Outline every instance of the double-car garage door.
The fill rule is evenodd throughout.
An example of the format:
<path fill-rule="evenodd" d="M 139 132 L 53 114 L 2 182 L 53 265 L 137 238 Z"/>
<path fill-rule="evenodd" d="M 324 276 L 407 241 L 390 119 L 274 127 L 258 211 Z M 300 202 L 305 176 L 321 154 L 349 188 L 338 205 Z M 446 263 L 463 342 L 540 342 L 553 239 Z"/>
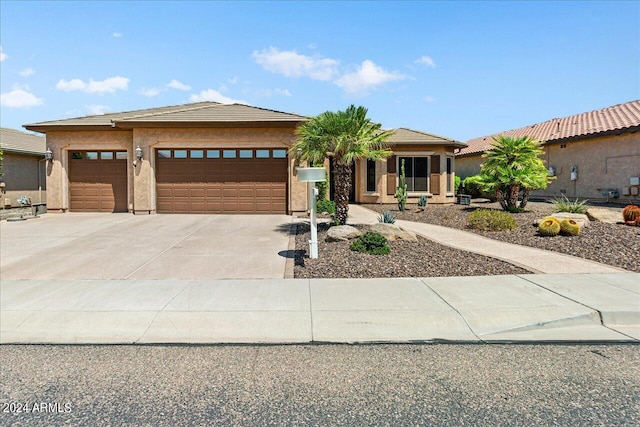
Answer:
<path fill-rule="evenodd" d="M 286 213 L 286 194 L 287 172 L 286 150 L 282 149 L 179 149 L 156 149 L 156 194 L 158 213 L 241 213 L 245 214 L 260 213 Z"/>

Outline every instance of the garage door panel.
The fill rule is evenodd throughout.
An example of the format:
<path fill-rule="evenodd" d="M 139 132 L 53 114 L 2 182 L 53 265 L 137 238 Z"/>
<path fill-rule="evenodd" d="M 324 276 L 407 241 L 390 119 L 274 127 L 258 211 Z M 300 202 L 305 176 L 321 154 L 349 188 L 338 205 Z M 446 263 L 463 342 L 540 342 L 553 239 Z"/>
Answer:
<path fill-rule="evenodd" d="M 194 213 L 286 213 L 286 196 L 287 164 L 286 159 L 262 159 L 218 158 L 190 159 L 156 158 L 157 212 Z"/>
<path fill-rule="evenodd" d="M 119 212 L 128 210 L 127 195 L 127 160 L 116 160 L 113 155 L 103 158 L 90 160 L 86 158 L 84 152 L 69 152 L 69 194 L 70 210 L 78 212 Z"/>

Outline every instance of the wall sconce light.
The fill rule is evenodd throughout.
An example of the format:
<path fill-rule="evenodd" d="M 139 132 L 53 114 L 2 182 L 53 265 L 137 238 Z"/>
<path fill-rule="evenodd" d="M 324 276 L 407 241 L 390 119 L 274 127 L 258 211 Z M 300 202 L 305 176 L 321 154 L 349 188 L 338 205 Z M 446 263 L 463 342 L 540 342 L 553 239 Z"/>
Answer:
<path fill-rule="evenodd" d="M 53 159 L 53 153 L 50 147 L 49 146 L 44 154 L 45 158 L 45 160 L 50 161 L 54 160 Z"/>
<path fill-rule="evenodd" d="M 135 148 L 135 156 L 138 161 L 141 161 L 143 158 L 143 152 L 140 146 L 137 146 L 136 150 Z"/>
<path fill-rule="evenodd" d="M 4 182 L 0 182 L 0 192 L 1 194 L 5 194 L 6 193 L 5 186 L 6 188 L 6 183 Z"/>

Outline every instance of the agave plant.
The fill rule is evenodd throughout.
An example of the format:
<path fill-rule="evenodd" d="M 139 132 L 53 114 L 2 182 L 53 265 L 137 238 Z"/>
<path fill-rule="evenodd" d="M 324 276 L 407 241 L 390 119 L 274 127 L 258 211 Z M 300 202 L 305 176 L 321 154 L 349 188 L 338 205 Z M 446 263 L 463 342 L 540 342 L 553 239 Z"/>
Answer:
<path fill-rule="evenodd" d="M 570 200 L 564 195 L 560 198 L 556 198 L 551 200 L 551 202 L 554 206 L 556 212 L 562 212 L 584 214 L 587 212 L 587 208 L 586 204 L 588 200 L 580 201 L 577 197 L 575 201 Z"/>
<path fill-rule="evenodd" d="M 396 220 L 392 213 L 389 211 L 385 211 L 379 216 L 378 217 L 378 222 L 381 223 L 394 224 Z"/>

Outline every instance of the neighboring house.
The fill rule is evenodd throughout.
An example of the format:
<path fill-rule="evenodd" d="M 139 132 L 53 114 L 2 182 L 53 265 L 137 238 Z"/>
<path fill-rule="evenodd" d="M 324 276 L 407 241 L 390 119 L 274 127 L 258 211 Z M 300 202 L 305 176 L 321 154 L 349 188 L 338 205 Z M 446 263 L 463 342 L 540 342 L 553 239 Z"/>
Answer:
<path fill-rule="evenodd" d="M 0 128 L 0 149 L 3 153 L 0 181 L 4 184 L 0 198 L 1 207 L 16 207 L 20 206 L 17 199 L 23 196 L 30 198 L 32 203 L 44 203 L 46 199 L 46 181 L 44 156 L 45 150 L 45 138 L 16 130 L 5 128 Z"/>
<path fill-rule="evenodd" d="M 551 175 L 555 177 L 546 190 L 535 191 L 531 195 L 545 198 L 558 197 L 563 194 L 569 197 L 594 200 L 616 200 L 638 203 L 640 190 L 639 182 L 640 168 L 640 99 L 602 109 L 553 120 L 529 126 L 467 141 L 468 146 L 456 153 L 456 166 L 458 175 L 463 178 L 480 173 L 483 152 L 491 148 L 490 144 L 493 136 L 503 135 L 517 137 L 528 136 L 543 142 L 544 153 L 542 157 Z"/>
<path fill-rule="evenodd" d="M 214 101 L 28 124 L 24 128 L 46 134 L 46 144 L 54 156 L 47 169 L 47 211 L 162 213 L 283 213 L 302 212 L 307 209 L 307 185 L 298 181 L 295 167 L 300 165 L 287 151 L 296 139 L 295 129 L 299 123 L 307 119 L 302 116 L 239 104 L 221 104 Z M 458 142 L 413 131 L 400 130 L 396 132 L 398 154 L 417 162 L 415 184 L 421 191 L 428 176 L 434 199 L 441 202 L 453 201 L 453 197 L 447 195 L 447 169 L 453 177 L 453 147 L 464 146 Z M 374 168 L 362 162 L 356 166 L 356 201 L 395 201 L 387 188 L 388 177 L 397 181 L 397 169 L 382 162 L 376 162 Z M 432 165 L 425 170 L 421 163 L 430 158 Z M 366 177 L 375 181 L 375 188 L 367 185 Z M 442 177 L 437 184 L 435 174 Z M 397 158 L 388 164 L 397 165 Z"/>

